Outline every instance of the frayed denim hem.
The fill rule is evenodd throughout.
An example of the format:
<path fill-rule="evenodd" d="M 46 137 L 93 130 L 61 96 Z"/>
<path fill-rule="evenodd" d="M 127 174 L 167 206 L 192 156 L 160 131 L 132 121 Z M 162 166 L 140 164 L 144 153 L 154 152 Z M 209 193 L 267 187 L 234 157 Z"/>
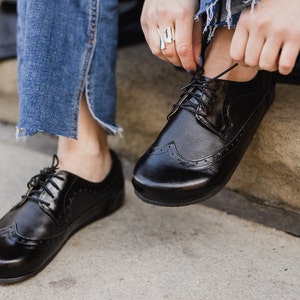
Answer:
<path fill-rule="evenodd" d="M 16 134 L 20 139 L 42 131 L 55 136 L 63 136 L 76 139 L 78 134 L 78 117 L 81 95 L 85 92 L 89 107 L 95 120 L 105 129 L 108 134 L 117 134 L 121 129 L 115 125 L 116 87 L 115 70 L 117 47 L 118 0 L 67 0 L 61 1 L 19 0 L 18 5 L 18 81 L 19 99 L 20 105 L 18 126 Z"/>
<path fill-rule="evenodd" d="M 240 15 L 244 9 L 250 6 L 252 11 L 253 11 L 255 5 L 259 3 L 260 0 L 202 0 L 200 3 L 200 9 L 195 16 L 193 20 L 197 21 L 203 16 L 205 16 L 205 23 L 203 26 L 203 33 L 208 33 L 207 38 L 207 43 L 211 40 L 214 35 L 216 28 L 221 27 L 235 28 L 238 21 Z"/>
<path fill-rule="evenodd" d="M 16 131 L 15 135 L 17 141 L 24 141 L 29 137 L 35 134 L 40 133 L 45 133 L 50 134 L 56 136 L 61 136 L 77 139 L 77 135 L 74 136 L 72 135 L 65 136 L 67 135 L 65 133 L 55 132 L 50 133 L 43 130 L 39 130 L 35 128 L 33 129 L 20 127 L 16 126 Z M 108 124 L 97 119 L 96 120 L 103 129 L 110 135 L 116 135 L 118 134 L 122 139 L 123 135 L 123 128 L 118 126 Z"/>

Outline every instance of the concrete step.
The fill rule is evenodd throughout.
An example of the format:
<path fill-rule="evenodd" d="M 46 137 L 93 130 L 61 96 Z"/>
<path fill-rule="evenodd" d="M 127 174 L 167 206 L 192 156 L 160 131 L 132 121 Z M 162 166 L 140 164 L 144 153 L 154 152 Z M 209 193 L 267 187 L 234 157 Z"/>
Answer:
<path fill-rule="evenodd" d="M 298 115 L 300 108 L 300 86 L 277 84 L 277 95 L 275 101 L 258 130 L 244 158 L 227 186 L 228 188 L 243 194 L 257 203 L 261 203 L 273 208 L 277 208 L 299 214 L 300 210 L 300 119 Z M 117 116 L 118 124 L 124 128 L 124 139 L 116 137 L 111 138 L 111 145 L 131 161 L 135 161 L 153 141 L 165 123 L 167 114 L 172 106 L 178 99 L 180 92 L 180 87 L 189 82 L 190 76 L 183 72 L 178 71 L 172 66 L 162 62 L 152 56 L 145 44 L 120 49 L 118 53 L 119 58 L 117 68 L 118 94 L 118 103 Z M 17 102 L 16 69 L 16 60 L 0 63 L 0 120 L 16 124 L 18 108 Z"/>
<path fill-rule="evenodd" d="M 262 300 L 267 299 L 298 299 L 299 293 L 300 260 L 299 255 L 300 240 L 288 234 L 251 222 L 203 205 L 196 205 L 177 209 L 152 206 L 139 201 L 133 192 L 128 171 L 132 169 L 132 162 L 123 159 L 126 174 L 126 196 L 125 205 L 113 215 L 92 224 L 74 235 L 66 244 L 54 260 L 40 273 L 30 280 L 14 285 L 1 286 L 1 299 L 27 300 L 50 299 L 63 300 L 80 299 L 129 299 L 173 299 L 180 300 L 213 299 L 217 300 L 250 299 Z M 42 168 L 52 162 L 51 154 L 56 145 L 55 139 L 38 135 L 24 143 L 17 143 L 9 137 L 14 130 L 13 126 L 3 125 L 0 129 L 1 201 L 0 212 L 1 216 L 9 210 L 26 190 L 26 182 Z M 211 200 L 227 203 L 232 200 L 244 202 L 243 196 L 225 190 Z"/>

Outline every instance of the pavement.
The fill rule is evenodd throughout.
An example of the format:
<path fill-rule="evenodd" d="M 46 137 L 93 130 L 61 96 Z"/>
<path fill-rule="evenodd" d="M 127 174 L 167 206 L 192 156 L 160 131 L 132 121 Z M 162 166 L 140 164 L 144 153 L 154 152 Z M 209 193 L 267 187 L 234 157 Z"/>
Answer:
<path fill-rule="evenodd" d="M 188 299 L 221 300 L 232 299 L 300 299 L 300 239 L 284 232 L 227 213 L 201 204 L 180 208 L 172 208 L 158 207 L 142 203 L 137 198 L 130 183 L 130 174 L 134 163 L 123 158 L 124 169 L 126 176 L 126 200 L 124 206 L 111 216 L 95 222 L 74 235 L 54 259 L 43 271 L 33 278 L 18 284 L 0 286 L 0 299 L 28 300 L 43 299 L 123 299 Z M 56 139 L 45 135 L 36 135 L 24 142 L 16 142 L 14 135 L 15 128 L 11 125 L 0 123 L 0 152 L 1 176 L 0 187 L 2 196 L 0 210 L 1 216 L 14 205 L 25 191 L 27 181 L 44 167 L 50 165 L 56 148 Z M 217 196 L 223 202 L 240 196 L 225 190 Z"/>

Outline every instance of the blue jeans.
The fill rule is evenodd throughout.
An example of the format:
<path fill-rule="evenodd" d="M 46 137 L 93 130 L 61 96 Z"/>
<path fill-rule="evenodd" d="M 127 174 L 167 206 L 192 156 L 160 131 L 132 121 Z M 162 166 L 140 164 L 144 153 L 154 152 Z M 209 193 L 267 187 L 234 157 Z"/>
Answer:
<path fill-rule="evenodd" d="M 108 133 L 115 134 L 121 129 L 115 123 L 116 85 L 115 78 L 118 20 L 118 0 L 18 0 L 18 19 L 17 40 L 20 113 L 17 134 L 20 137 L 34 134 L 38 132 L 46 132 L 50 134 L 76 138 L 79 107 L 81 96 L 85 93 L 89 108 L 93 116 Z M 246 7 L 257 2 L 257 0 L 200 0 L 200 9 L 196 18 L 206 14 L 206 24 L 204 30 L 210 30 L 209 38 L 213 36 L 214 29 L 218 26 L 235 26 L 236 22 L 241 11 Z"/>
<path fill-rule="evenodd" d="M 115 124 L 115 109 L 116 93 L 115 70 L 118 22 L 118 0 L 18 0 L 18 18 L 17 39 L 19 94 L 20 112 L 17 133 L 19 137 L 30 135 L 39 132 L 46 132 L 50 134 L 76 138 L 79 106 L 82 93 L 85 93 L 89 107 L 96 120 L 110 133 L 114 134 L 120 129 Z"/>

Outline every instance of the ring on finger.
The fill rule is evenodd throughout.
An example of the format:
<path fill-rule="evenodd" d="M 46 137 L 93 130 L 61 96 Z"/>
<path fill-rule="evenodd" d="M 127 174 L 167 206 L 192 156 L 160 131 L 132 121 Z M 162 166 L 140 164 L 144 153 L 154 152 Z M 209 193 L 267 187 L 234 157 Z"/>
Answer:
<path fill-rule="evenodd" d="M 161 32 L 159 28 L 158 31 L 160 39 L 160 49 L 163 50 L 165 49 L 166 45 L 165 45 L 166 43 L 170 44 L 174 42 L 175 40 L 175 29 L 171 27 L 167 27 Z"/>
<path fill-rule="evenodd" d="M 175 40 L 175 29 L 171 27 L 166 27 L 163 32 L 164 41 L 167 43 L 173 43 Z"/>

